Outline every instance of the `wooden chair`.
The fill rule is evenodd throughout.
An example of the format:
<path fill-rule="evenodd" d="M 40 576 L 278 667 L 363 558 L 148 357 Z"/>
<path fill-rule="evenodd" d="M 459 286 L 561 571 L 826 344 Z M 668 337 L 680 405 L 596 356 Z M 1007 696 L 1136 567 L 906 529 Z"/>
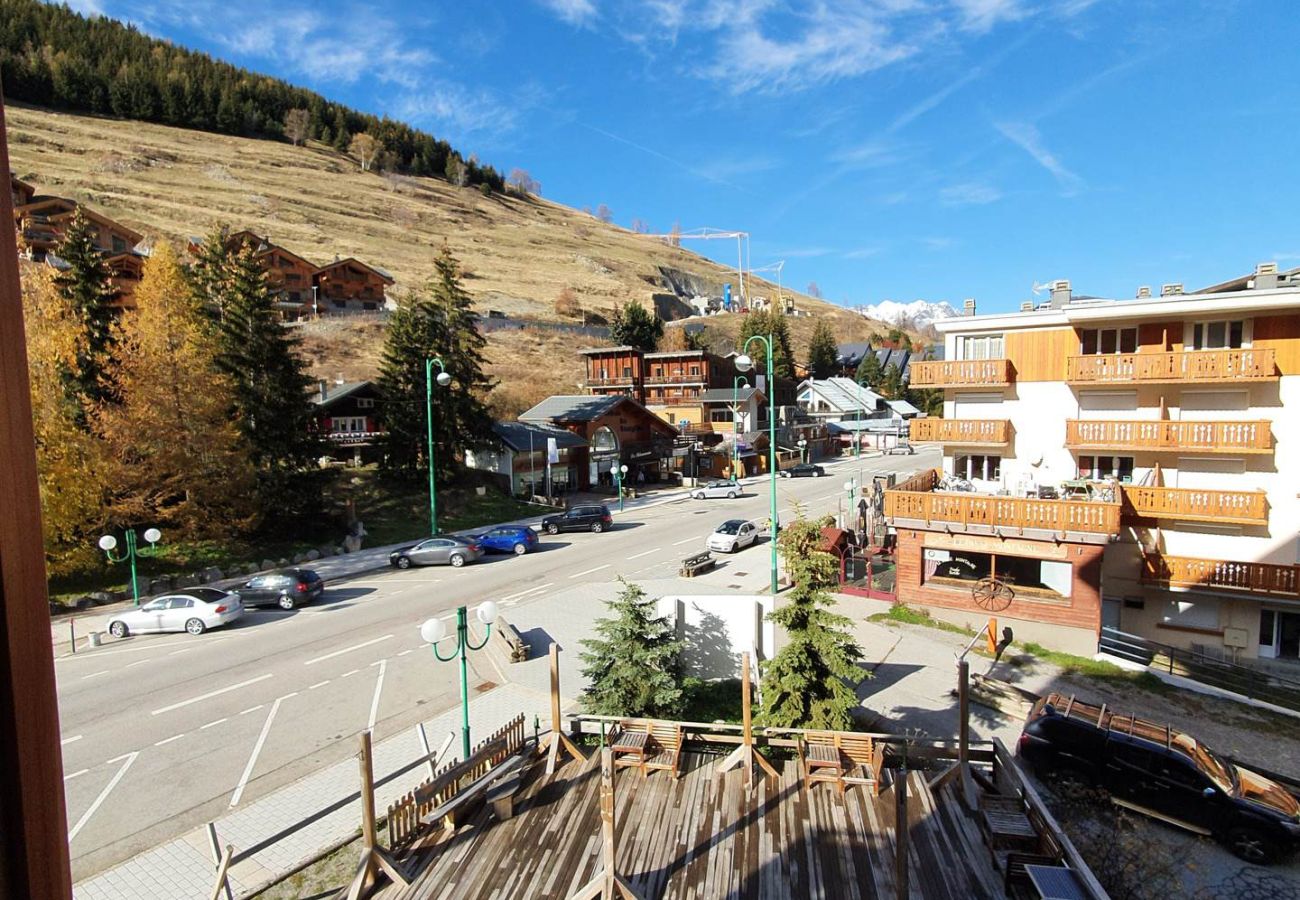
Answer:
<path fill-rule="evenodd" d="M 614 758 L 614 767 L 633 767 L 639 769 L 645 778 L 649 769 L 669 770 L 675 779 L 678 775 L 682 737 L 681 725 L 675 723 L 652 720 L 626 720 L 611 734 L 610 745 Z"/>
<path fill-rule="evenodd" d="M 878 796 L 884 757 L 884 748 L 869 735 L 846 732 L 809 731 L 796 743 L 806 784 L 821 781 L 834 783 L 843 795 L 848 784 L 863 784 L 869 788 L 873 796 Z"/>

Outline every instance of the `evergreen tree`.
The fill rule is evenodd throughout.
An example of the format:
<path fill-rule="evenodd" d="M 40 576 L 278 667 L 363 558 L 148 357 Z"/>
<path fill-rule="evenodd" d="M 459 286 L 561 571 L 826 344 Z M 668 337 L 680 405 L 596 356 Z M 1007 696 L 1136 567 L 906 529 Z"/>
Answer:
<path fill-rule="evenodd" d="M 901 372 L 896 364 L 890 363 L 885 369 L 881 378 L 880 391 L 887 399 L 902 399 L 905 389 Z"/>
<path fill-rule="evenodd" d="M 847 630 L 851 620 L 830 610 L 834 602 L 827 591 L 837 583 L 837 565 L 831 554 L 819 548 L 821 541 L 820 523 L 801 518 L 781 530 L 778 543 L 793 585 L 781 606 L 767 616 L 785 631 L 785 643 L 773 659 L 762 665 L 762 704 L 758 718 L 765 726 L 850 730 L 853 724 L 852 711 L 857 705 L 855 686 L 865 676 L 858 663 L 864 655 Z"/>
<path fill-rule="evenodd" d="M 631 301 L 615 310 L 610 327 L 610 336 L 616 345 L 632 346 L 645 352 L 652 352 L 665 331 L 663 321 L 656 315 L 649 312 L 638 301 Z"/>
<path fill-rule="evenodd" d="M 648 599 L 641 588 L 620 578 L 623 588 L 617 598 L 607 604 L 611 617 L 597 620 L 593 625 L 596 637 L 582 641 L 583 675 L 590 681 L 582 700 L 583 708 L 590 714 L 633 717 L 671 718 L 679 713 L 682 697 L 679 657 L 682 643 L 676 639 L 674 625 L 665 617 L 655 616 L 655 599 Z"/>
<path fill-rule="evenodd" d="M 857 368 L 855 378 L 858 383 L 866 386 L 875 391 L 879 390 L 883 375 L 883 371 L 876 351 L 869 346 Z"/>
<path fill-rule="evenodd" d="M 839 370 L 839 352 L 834 332 L 830 324 L 824 319 L 819 319 L 811 336 L 808 348 L 807 365 L 813 378 L 824 379 L 833 376 Z"/>
<path fill-rule="evenodd" d="M 111 305 L 112 291 L 104 258 L 95 241 L 91 226 L 81 207 L 78 207 L 62 240 L 53 253 L 67 265 L 54 276 L 54 283 L 60 294 L 71 306 L 81 320 L 85 329 L 85 340 L 81 343 L 73 370 L 69 372 L 70 382 L 69 389 L 79 395 L 85 405 L 109 400 L 114 392 L 107 372 L 113 351 L 113 310 Z"/>
<path fill-rule="evenodd" d="M 773 364 L 775 377 L 789 379 L 794 377 L 792 348 L 788 322 L 783 313 L 767 309 L 749 311 L 742 322 L 737 344 L 737 351 L 748 354 L 753 360 L 756 374 L 766 374 L 766 350 L 763 342 L 755 342 L 745 351 L 745 342 L 753 335 L 771 336 L 773 344 Z"/>

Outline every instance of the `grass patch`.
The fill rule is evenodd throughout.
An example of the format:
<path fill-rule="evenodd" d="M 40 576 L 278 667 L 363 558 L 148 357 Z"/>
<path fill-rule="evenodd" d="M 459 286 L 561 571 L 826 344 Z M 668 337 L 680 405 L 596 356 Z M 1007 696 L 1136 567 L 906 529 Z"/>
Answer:
<path fill-rule="evenodd" d="M 706 681 L 698 678 L 688 677 L 683 680 L 683 703 L 681 719 L 687 721 L 710 723 L 721 721 L 732 724 L 742 724 L 742 684 L 739 678 Z"/>
<path fill-rule="evenodd" d="M 1119 684 L 1136 687 L 1156 693 L 1168 693 L 1174 689 L 1149 671 L 1133 672 L 1108 662 L 1048 649 L 1034 642 L 1025 642 L 1012 645 L 1019 652 L 1059 667 L 1067 674 L 1113 684 Z"/>
<path fill-rule="evenodd" d="M 940 620 L 936 619 L 924 610 L 918 610 L 901 603 L 894 603 L 887 612 L 873 614 L 867 618 L 867 621 L 879 624 L 889 624 L 894 623 L 918 625 L 952 633 L 973 637 L 978 632 Z"/>

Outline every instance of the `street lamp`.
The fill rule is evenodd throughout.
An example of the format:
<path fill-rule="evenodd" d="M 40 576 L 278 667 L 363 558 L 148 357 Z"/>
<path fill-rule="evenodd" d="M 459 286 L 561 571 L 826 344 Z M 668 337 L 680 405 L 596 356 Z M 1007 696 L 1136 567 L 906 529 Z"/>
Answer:
<path fill-rule="evenodd" d="M 616 479 L 619 499 L 619 511 L 624 512 L 624 503 L 623 480 L 628 471 L 628 467 L 624 464 L 615 468 L 614 473 Z"/>
<path fill-rule="evenodd" d="M 855 379 L 857 386 L 859 405 L 858 404 L 856 427 L 854 433 L 855 451 L 855 455 L 860 461 L 861 453 L 861 418 L 864 406 L 862 391 L 862 382 Z"/>
<path fill-rule="evenodd" d="M 806 439 L 801 438 L 797 442 L 798 447 L 800 448 L 801 462 L 806 463 L 807 459 L 806 448 L 808 443 Z"/>
<path fill-rule="evenodd" d="M 490 637 L 492 624 L 496 621 L 498 614 L 497 603 L 487 600 L 475 609 L 475 616 L 486 628 L 484 640 L 476 645 L 471 643 L 468 630 L 467 606 L 457 608 L 456 649 L 445 659 L 438 650 L 438 643 L 449 636 L 444 622 L 438 618 L 430 618 L 420 626 L 421 638 L 432 646 L 435 657 L 441 662 L 450 662 L 459 657 L 462 706 L 462 761 L 468 760 L 471 750 L 467 672 L 467 651 L 483 649 Z"/>
<path fill-rule="evenodd" d="M 733 424 L 733 454 L 732 481 L 738 481 L 737 473 L 739 472 L 739 450 L 738 446 L 739 434 L 739 413 L 738 390 L 740 383 L 744 383 L 747 388 L 751 387 L 748 380 L 745 376 L 738 375 L 733 378 L 733 402 L 732 406 Z"/>
<path fill-rule="evenodd" d="M 778 592 L 777 551 L 777 540 L 779 528 L 777 517 L 777 493 L 776 488 L 777 466 L 775 426 L 775 390 L 773 368 L 773 340 L 771 335 L 753 335 L 742 345 L 742 354 L 735 359 L 736 368 L 741 372 L 748 372 L 753 366 L 752 358 L 747 354 L 750 344 L 756 341 L 762 342 L 766 349 L 766 366 L 769 415 L 769 470 L 770 492 L 770 572 L 771 592 L 773 596 Z"/>
<path fill-rule="evenodd" d="M 151 527 L 145 531 L 143 536 L 150 546 L 146 548 L 138 548 L 136 533 L 133 528 L 126 529 L 124 535 L 126 546 L 125 551 L 116 557 L 113 552 L 118 546 L 117 538 L 110 534 L 102 535 L 97 544 L 105 553 L 108 560 L 113 563 L 129 562 L 131 573 L 131 585 L 134 603 L 138 607 L 140 597 L 139 593 L 136 568 L 136 559 L 140 556 L 152 556 L 158 553 L 157 543 L 161 538 L 161 532 L 156 528 Z"/>
<path fill-rule="evenodd" d="M 431 535 L 438 535 L 436 504 L 436 494 L 432 413 L 432 403 L 434 378 L 432 373 L 433 365 L 437 365 L 440 371 L 435 380 L 439 386 L 445 387 L 451 384 L 452 378 L 445 370 L 445 366 L 442 360 L 437 356 L 426 358 L 426 411 L 428 446 L 428 472 L 430 503 Z"/>

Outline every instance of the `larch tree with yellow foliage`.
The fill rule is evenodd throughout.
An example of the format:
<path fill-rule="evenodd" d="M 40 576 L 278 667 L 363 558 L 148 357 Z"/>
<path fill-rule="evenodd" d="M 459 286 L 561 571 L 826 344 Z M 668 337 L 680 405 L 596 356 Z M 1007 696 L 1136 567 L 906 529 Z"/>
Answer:
<path fill-rule="evenodd" d="M 186 536 L 228 536 L 256 525 L 255 482 L 248 447 L 230 416 L 234 406 L 232 381 L 216 367 L 216 334 L 185 278 L 173 247 L 162 241 L 152 250 L 135 293 L 136 310 L 124 314 L 116 335 L 118 403 L 97 410 L 97 429 L 110 449 L 111 514 L 116 525 L 146 524 L 170 526 Z"/>

